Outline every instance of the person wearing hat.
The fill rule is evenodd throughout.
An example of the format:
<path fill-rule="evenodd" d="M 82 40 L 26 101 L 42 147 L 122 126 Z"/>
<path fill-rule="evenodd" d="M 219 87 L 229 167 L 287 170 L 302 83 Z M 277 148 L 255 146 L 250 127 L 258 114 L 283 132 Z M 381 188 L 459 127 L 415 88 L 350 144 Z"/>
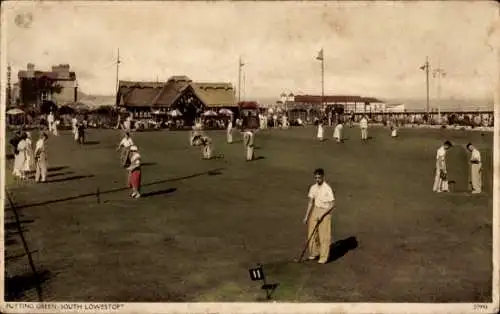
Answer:
<path fill-rule="evenodd" d="M 443 192 L 448 192 L 449 190 L 447 176 L 446 154 L 448 150 L 452 147 L 452 143 L 449 141 L 445 141 L 443 145 L 437 150 L 436 157 L 436 165 L 435 178 L 433 187 L 433 191 L 438 193 Z"/>
<path fill-rule="evenodd" d="M 141 157 L 138 151 L 138 147 L 135 145 L 130 146 L 130 166 L 126 167 L 129 172 L 129 185 L 132 189 L 131 197 L 136 198 L 140 198 L 141 176 Z"/>
<path fill-rule="evenodd" d="M 228 123 L 227 130 L 227 143 L 230 144 L 233 142 L 233 127 L 232 116 L 231 116 Z"/>
<path fill-rule="evenodd" d="M 470 183 L 472 190 L 472 194 L 477 194 L 481 193 L 482 189 L 482 170 L 481 155 L 479 151 L 470 143 L 466 144 L 466 149 L 471 153 L 470 158 Z"/>
<path fill-rule="evenodd" d="M 251 129 L 246 129 L 243 133 L 243 140 L 245 147 L 246 156 L 246 161 L 252 161 L 254 158 L 254 134 Z"/>
<path fill-rule="evenodd" d="M 342 136 L 343 124 L 341 120 L 337 120 L 337 123 L 334 129 L 334 134 L 333 136 L 337 143 L 341 143 L 343 141 Z"/>
<path fill-rule="evenodd" d="M 208 136 L 204 135 L 205 136 L 201 136 L 202 154 L 202 159 L 208 160 L 213 158 L 213 152 L 212 141 Z"/>
<path fill-rule="evenodd" d="M 20 140 L 17 146 L 17 153 L 15 157 L 14 168 L 13 174 L 17 177 L 21 178 L 22 179 L 26 179 L 25 174 L 27 158 L 27 144 L 26 140 L 27 138 L 27 134 L 23 133 L 20 138 Z"/>
<path fill-rule="evenodd" d="M 116 150 L 121 152 L 120 153 L 120 158 L 121 164 L 124 168 L 128 167 L 129 161 L 129 155 L 130 147 L 134 145 L 134 143 L 131 137 L 129 132 L 125 132 L 124 136 L 121 140 Z"/>
<path fill-rule="evenodd" d="M 79 144 L 82 145 L 85 143 L 85 126 L 83 122 L 80 122 L 77 127 L 78 141 Z"/>
<path fill-rule="evenodd" d="M 320 121 L 318 121 L 317 134 L 317 139 L 322 142 L 324 139 L 324 130 L 323 123 L 320 119 Z"/>
<path fill-rule="evenodd" d="M 361 140 L 365 142 L 366 141 L 368 140 L 368 120 L 366 116 L 367 115 L 363 115 L 363 116 L 360 121 L 359 126 L 360 124 L 361 134 Z"/>
<path fill-rule="evenodd" d="M 72 132 L 75 141 L 78 141 L 78 121 L 75 114 L 74 116 L 73 114 L 72 120 L 71 118 Z"/>
<path fill-rule="evenodd" d="M 45 144 L 49 136 L 45 133 L 40 133 L 40 137 L 36 143 L 34 156 L 35 162 L 35 182 L 46 182 L 47 172 L 47 155 L 46 148 Z"/>
<path fill-rule="evenodd" d="M 30 132 L 26 132 L 26 140 L 25 138 L 26 146 L 26 160 L 24 164 L 24 169 L 23 167 L 24 172 L 28 172 L 32 171 L 33 165 L 34 163 L 33 146 Z"/>

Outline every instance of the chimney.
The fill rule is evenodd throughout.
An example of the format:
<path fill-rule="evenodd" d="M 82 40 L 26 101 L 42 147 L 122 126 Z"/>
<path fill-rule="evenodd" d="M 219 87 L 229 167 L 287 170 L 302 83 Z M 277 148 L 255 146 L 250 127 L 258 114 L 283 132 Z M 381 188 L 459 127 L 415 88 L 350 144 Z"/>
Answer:
<path fill-rule="evenodd" d="M 32 72 L 35 70 L 35 65 L 32 63 L 28 63 L 27 66 L 27 71 Z"/>

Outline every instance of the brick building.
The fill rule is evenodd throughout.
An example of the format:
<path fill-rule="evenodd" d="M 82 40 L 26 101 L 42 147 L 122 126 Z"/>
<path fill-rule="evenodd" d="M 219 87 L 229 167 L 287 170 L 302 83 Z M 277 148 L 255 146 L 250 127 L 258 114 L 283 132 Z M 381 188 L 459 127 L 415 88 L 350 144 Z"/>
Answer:
<path fill-rule="evenodd" d="M 51 71 L 40 71 L 35 69 L 35 65 L 31 63 L 27 65 L 27 69 L 18 72 L 18 83 L 14 86 L 20 102 L 26 105 L 34 103 L 38 104 L 44 101 L 52 101 L 58 106 L 71 104 L 77 102 L 77 91 L 78 87 L 75 72 L 70 71 L 70 64 L 61 64 L 53 66 Z M 27 96 L 28 91 L 22 90 L 28 86 L 32 89 L 30 97 Z"/>

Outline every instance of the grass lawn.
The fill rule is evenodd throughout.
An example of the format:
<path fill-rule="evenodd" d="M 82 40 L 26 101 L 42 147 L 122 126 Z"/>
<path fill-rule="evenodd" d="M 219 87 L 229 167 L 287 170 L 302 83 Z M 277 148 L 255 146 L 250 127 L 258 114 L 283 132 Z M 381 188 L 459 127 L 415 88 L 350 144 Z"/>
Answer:
<path fill-rule="evenodd" d="M 273 295 L 273 300 L 299 302 L 491 302 L 492 272 L 492 193 L 493 133 L 442 130 L 401 129 L 399 139 L 391 140 L 388 129 L 370 128 L 372 140 L 365 144 L 359 141 L 359 128 L 345 129 L 346 142 L 340 146 L 331 140 L 321 143 L 314 140 L 315 128 L 296 128 L 288 130 L 266 130 L 256 136 L 256 155 L 264 158 L 245 163 L 242 143 L 225 144 L 225 131 L 208 132 L 213 138 L 216 152 L 225 155 L 222 159 L 202 161 L 200 149 L 188 146 L 188 132 L 144 132 L 133 135 L 143 157 L 143 198 L 135 200 L 129 197 L 130 191 L 124 188 L 126 173 L 119 165 L 119 157 L 114 149 L 120 138 L 119 130 L 89 130 L 88 145 L 81 147 L 73 143 L 68 130 L 49 140 L 50 183 L 39 185 L 15 182 L 10 175 L 12 161 L 7 161 L 6 183 L 20 209 L 27 238 L 37 266 L 47 279 L 42 286 L 45 299 L 55 301 L 173 302 L 210 301 L 256 301 L 264 296 L 259 283 L 250 281 L 248 268 L 262 262 L 269 283 L 279 283 Z M 325 265 L 312 262 L 294 263 L 304 246 L 306 229 L 302 222 L 307 203 L 307 190 L 313 182 L 312 172 L 315 167 L 323 167 L 336 194 L 337 208 L 333 217 L 333 241 L 355 237 L 358 245 L 347 250 L 344 241 L 334 249 L 335 260 Z M 472 141 L 482 153 L 485 174 L 483 195 L 467 195 L 467 156 L 463 147 L 455 147 L 448 153 L 449 177 L 455 182 L 453 194 L 436 194 L 432 192 L 436 150 L 446 138 L 459 145 Z M 11 276 L 29 273 L 27 258 L 8 261 L 6 268 Z M 15 284 L 9 283 L 10 300 L 29 300 L 31 291 L 15 291 Z M 6 247 L 6 256 L 19 254 L 21 246 L 13 240 Z M 333 130 L 328 128 L 325 133 L 331 138 Z M 100 192 L 99 202 L 95 195 L 97 188 Z"/>

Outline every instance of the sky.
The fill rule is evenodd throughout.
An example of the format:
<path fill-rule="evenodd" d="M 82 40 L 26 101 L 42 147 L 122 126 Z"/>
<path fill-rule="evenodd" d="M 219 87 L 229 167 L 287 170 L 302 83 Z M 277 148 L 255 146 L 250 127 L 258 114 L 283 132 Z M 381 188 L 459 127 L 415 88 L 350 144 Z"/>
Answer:
<path fill-rule="evenodd" d="M 325 94 L 358 95 L 385 98 L 426 98 L 425 74 L 420 68 L 428 55 L 432 68 L 441 67 L 447 74 L 441 81 L 441 98 L 493 98 L 494 85 L 498 80 L 494 35 L 499 36 L 498 7 L 492 2 L 442 2 L 432 1 L 413 3 L 378 2 L 374 3 L 350 2 L 305 3 L 301 2 L 256 2 L 252 3 L 206 2 L 187 3 L 177 2 L 86 2 L 54 3 L 9 2 L 2 7 L 6 35 L 1 45 L 7 45 L 6 59 L 15 73 L 31 62 L 39 69 L 49 69 L 53 64 L 68 63 L 77 74 L 79 86 L 84 93 L 103 95 L 114 94 L 116 86 L 116 56 L 119 47 L 121 60 L 119 78 L 123 80 L 151 81 L 166 80 L 173 75 L 186 75 L 195 81 L 238 83 L 238 57 L 244 59 L 244 98 L 278 97 L 282 92 L 300 94 L 321 94 L 321 66 L 316 57 L 320 49 L 324 48 L 325 64 Z M 437 80 L 431 77 L 430 88 L 431 98 L 437 97 Z"/>

